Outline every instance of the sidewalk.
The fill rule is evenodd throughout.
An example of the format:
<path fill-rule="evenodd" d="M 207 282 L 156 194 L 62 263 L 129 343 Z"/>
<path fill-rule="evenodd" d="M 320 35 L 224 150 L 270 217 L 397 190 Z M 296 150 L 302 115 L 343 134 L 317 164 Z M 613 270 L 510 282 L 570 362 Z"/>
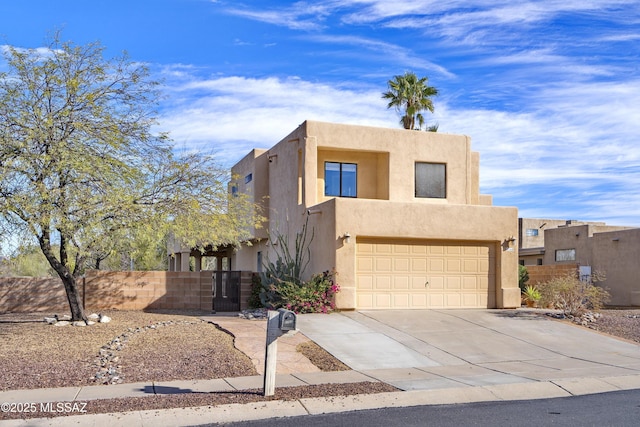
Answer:
<path fill-rule="evenodd" d="M 338 397 L 300 399 L 296 401 L 274 401 L 204 407 L 141 411 L 123 413 L 67 416 L 63 417 L 0 421 L 0 426 L 66 426 L 70 425 L 107 426 L 119 425 L 134 426 L 180 426 L 240 421 L 390 407 L 463 403 L 491 401 L 554 398 L 640 388 L 640 373 L 635 362 L 625 369 L 618 366 L 582 366 L 574 359 L 564 361 L 560 358 L 544 359 L 547 366 L 533 365 L 522 360 L 514 360 L 510 373 L 504 373 L 506 366 L 500 365 L 501 371 L 491 369 L 491 364 L 480 365 L 457 361 L 448 365 L 443 363 L 443 356 L 428 349 L 431 362 L 422 366 L 386 367 L 335 372 L 321 372 L 295 350 L 297 344 L 308 339 L 299 333 L 291 337 L 284 337 L 279 340 L 276 387 L 369 381 L 383 381 L 404 390 L 399 392 Z M 0 392 L 0 402 L 31 403 L 62 401 L 68 402 L 119 397 L 134 397 L 162 394 L 229 391 L 262 388 L 263 376 L 256 376 L 194 381 L 147 382 L 102 386 L 74 387 Z M 266 322 L 219 316 L 207 316 L 206 320 L 214 322 L 234 335 L 236 347 L 250 356 L 259 372 L 263 370 Z M 356 326 L 350 322 L 362 316 L 354 314 L 347 321 L 352 333 L 370 334 L 361 318 Z M 411 342 L 396 330 L 394 338 L 402 339 L 416 351 L 421 349 L 416 342 Z M 323 316 L 321 322 L 346 320 Z M 306 325 L 304 329 L 314 334 L 313 325 Z M 313 321 L 313 317 L 307 317 L 305 321 Z"/>

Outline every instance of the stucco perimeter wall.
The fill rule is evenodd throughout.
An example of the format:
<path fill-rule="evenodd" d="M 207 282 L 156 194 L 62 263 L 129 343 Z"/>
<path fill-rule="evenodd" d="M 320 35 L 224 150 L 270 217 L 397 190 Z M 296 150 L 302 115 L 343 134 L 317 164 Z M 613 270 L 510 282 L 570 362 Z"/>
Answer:
<path fill-rule="evenodd" d="M 358 237 L 404 238 L 432 240 L 447 240 L 465 242 L 493 242 L 496 246 L 496 303 L 498 308 L 512 308 L 520 306 L 520 291 L 518 285 L 518 263 L 517 250 L 509 245 L 508 239 L 517 235 L 517 208 L 462 205 L 422 204 L 410 203 L 393 203 L 371 200 L 334 199 L 317 206 L 323 221 L 335 218 L 335 235 L 325 237 L 322 244 L 325 249 L 321 253 L 315 252 L 314 266 L 318 269 L 335 266 L 339 274 L 338 279 L 342 290 L 337 296 L 337 305 L 342 308 L 354 308 L 356 299 L 356 241 Z M 351 235 L 349 244 L 341 237 L 347 232 Z"/>
<path fill-rule="evenodd" d="M 607 279 L 601 285 L 609 289 L 612 298 L 608 305 L 619 306 L 640 306 L 640 281 L 637 269 L 640 258 L 640 228 L 600 233 L 594 233 L 592 237 L 591 251 L 593 261 L 592 270 L 603 272 Z"/>
<path fill-rule="evenodd" d="M 56 312 L 65 312 L 69 310 L 69 306 L 63 284 L 59 278 L 49 277 L 38 278 L 32 277 L 0 277 L 0 312 L 35 312 L 39 311 Z"/>

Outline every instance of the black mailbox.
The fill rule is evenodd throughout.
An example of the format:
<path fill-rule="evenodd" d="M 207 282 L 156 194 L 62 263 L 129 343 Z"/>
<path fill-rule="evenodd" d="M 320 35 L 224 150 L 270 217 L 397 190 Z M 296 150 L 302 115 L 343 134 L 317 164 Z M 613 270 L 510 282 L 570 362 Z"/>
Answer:
<path fill-rule="evenodd" d="M 292 311 L 284 309 L 278 309 L 279 313 L 279 328 L 283 331 L 295 331 L 297 324 L 297 318 L 296 314 Z"/>

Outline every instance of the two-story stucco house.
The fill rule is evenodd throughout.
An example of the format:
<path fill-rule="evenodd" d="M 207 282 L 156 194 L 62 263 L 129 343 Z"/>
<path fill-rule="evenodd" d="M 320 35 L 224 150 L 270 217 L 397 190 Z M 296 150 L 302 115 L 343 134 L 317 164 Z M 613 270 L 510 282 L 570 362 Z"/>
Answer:
<path fill-rule="evenodd" d="M 314 232 L 307 276 L 335 268 L 341 289 L 335 302 L 340 309 L 511 308 L 520 306 L 517 272 L 518 259 L 515 241 L 518 231 L 517 209 L 512 207 L 494 207 L 490 196 L 479 194 L 479 154 L 470 150 L 470 139 L 466 136 L 306 121 L 269 150 L 254 150 L 233 167 L 233 191 L 249 194 L 256 202 L 262 204 L 267 221 L 264 228 L 254 230 L 251 245 L 244 245 L 234 253 L 232 263 L 236 270 L 260 270 L 272 249 L 268 237 L 277 233 L 288 236 L 291 244 L 307 219 Z"/>

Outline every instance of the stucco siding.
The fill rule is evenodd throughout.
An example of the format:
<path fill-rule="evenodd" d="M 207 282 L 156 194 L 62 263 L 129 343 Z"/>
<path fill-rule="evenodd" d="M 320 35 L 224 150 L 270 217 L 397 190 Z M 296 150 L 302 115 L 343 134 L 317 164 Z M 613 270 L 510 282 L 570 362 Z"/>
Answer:
<path fill-rule="evenodd" d="M 435 240 L 448 247 L 467 248 L 491 247 L 491 289 L 484 297 L 452 294 L 431 298 L 449 299 L 450 305 L 467 306 L 518 307 L 520 302 L 517 274 L 517 252 L 513 246 L 517 233 L 517 208 L 491 206 L 492 196 L 479 194 L 479 154 L 472 151 L 470 138 L 466 136 L 306 121 L 269 150 L 255 159 L 269 158 L 262 176 L 254 176 L 255 186 L 261 180 L 268 182 L 267 230 L 272 235 L 288 236 L 291 245 L 307 220 L 314 239 L 310 244 L 311 256 L 306 276 L 335 268 L 341 289 L 335 299 L 340 309 L 358 309 L 357 272 L 357 241 L 364 238 L 383 239 L 412 239 L 421 241 L 426 248 Z M 357 197 L 335 197 L 325 195 L 325 162 L 353 163 L 357 164 Z M 416 162 L 445 164 L 446 197 L 416 197 Z M 258 248 L 243 248 L 236 255 L 238 268 L 245 268 L 255 262 Z M 273 256 L 273 247 L 260 240 L 260 249 Z M 251 166 L 241 165 L 243 170 L 250 170 Z"/>

